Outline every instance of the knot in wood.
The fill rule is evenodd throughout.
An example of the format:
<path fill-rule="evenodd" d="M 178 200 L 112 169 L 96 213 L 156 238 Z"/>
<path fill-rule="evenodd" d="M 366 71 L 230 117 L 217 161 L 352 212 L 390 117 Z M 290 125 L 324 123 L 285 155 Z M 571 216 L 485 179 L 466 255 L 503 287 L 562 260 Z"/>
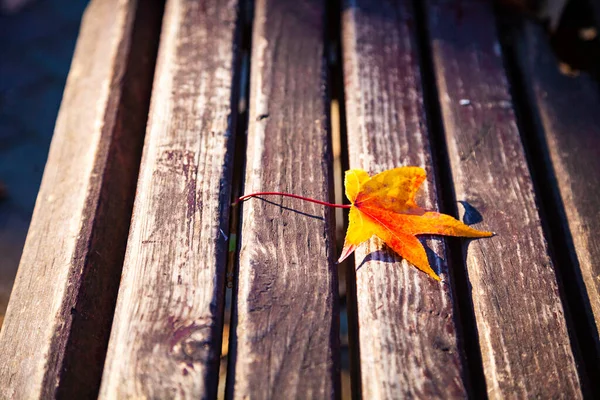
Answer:
<path fill-rule="evenodd" d="M 212 333 L 212 328 L 210 324 L 198 325 L 193 324 L 189 326 L 180 328 L 175 331 L 173 335 L 172 345 L 171 349 L 173 354 L 178 358 L 187 362 L 200 362 L 202 363 L 215 361 L 218 357 L 216 350 L 218 346 L 213 343 L 214 339 Z"/>

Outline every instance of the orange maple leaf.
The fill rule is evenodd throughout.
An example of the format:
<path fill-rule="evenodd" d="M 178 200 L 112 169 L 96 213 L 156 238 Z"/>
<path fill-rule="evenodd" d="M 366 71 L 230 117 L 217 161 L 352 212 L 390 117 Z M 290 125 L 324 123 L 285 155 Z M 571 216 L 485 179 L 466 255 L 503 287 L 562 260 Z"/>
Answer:
<path fill-rule="evenodd" d="M 338 262 L 342 261 L 350 255 L 356 247 L 375 235 L 381 239 L 392 249 L 402 257 L 422 271 L 439 281 L 439 277 L 430 267 L 424 247 L 416 236 L 426 234 L 431 234 L 477 238 L 493 236 L 492 232 L 479 231 L 470 227 L 448 215 L 426 210 L 416 205 L 415 196 L 419 187 L 426 178 L 425 170 L 419 167 L 398 167 L 370 177 L 366 171 L 359 169 L 345 171 L 345 194 L 352 204 L 349 213 L 349 224 L 342 253 Z"/>

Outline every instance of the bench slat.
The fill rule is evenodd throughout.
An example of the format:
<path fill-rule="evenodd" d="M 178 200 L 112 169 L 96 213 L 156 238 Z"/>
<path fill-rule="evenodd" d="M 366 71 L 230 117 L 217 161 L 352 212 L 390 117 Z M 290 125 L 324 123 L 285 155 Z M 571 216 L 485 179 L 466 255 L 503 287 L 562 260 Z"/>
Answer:
<path fill-rule="evenodd" d="M 165 12 L 147 132 L 132 223 L 101 390 L 101 398 L 210 398 L 216 396 L 222 333 L 229 206 L 230 201 L 236 105 L 235 74 L 239 39 L 237 2 L 214 0 L 168 0 Z"/>
<path fill-rule="evenodd" d="M 451 169 L 457 200 L 469 202 L 484 218 L 485 226 L 497 233 L 494 238 L 474 241 L 469 244 L 466 260 L 488 394 L 491 398 L 518 397 L 581 397 L 578 376 L 554 269 L 543 233 L 530 175 L 515 118 L 493 16 L 491 3 L 471 0 L 459 1 L 430 1 L 426 3 L 434 64 Z"/>
<path fill-rule="evenodd" d="M 234 398 L 259 398 L 283 397 L 332 398 L 337 396 L 339 384 L 338 372 L 337 280 L 333 257 L 332 211 L 322 206 L 293 199 L 270 196 L 264 200 L 250 199 L 243 204 L 239 268 L 233 326 L 233 346 L 228 382 Z M 327 95 L 326 62 L 324 57 L 325 1 L 303 0 L 264 0 L 256 2 L 254 22 L 249 123 L 245 189 L 245 193 L 260 191 L 282 191 L 324 200 L 332 199 L 331 186 L 332 157 L 329 136 L 329 103 Z"/>
<path fill-rule="evenodd" d="M 162 8 L 159 2 L 149 2 L 137 8 L 137 1 L 93 0 L 84 15 L 73 61 L 64 94 L 40 190 L 0 339 L 0 398 L 92 398 L 97 396 L 123 260 L 147 115 Z"/>
<path fill-rule="evenodd" d="M 380 240 L 373 240 L 356 250 L 356 288 L 359 333 L 362 398 L 397 398 L 466 397 L 461 354 L 457 344 L 457 317 L 454 311 L 444 241 L 427 240 L 427 244 L 441 257 L 430 256 L 431 267 L 442 275 L 443 283 L 438 283 L 389 251 L 381 249 Z M 348 2 L 344 10 L 342 28 L 348 142 L 350 168 L 362 168 L 374 173 L 403 165 L 417 165 L 427 169 L 428 179 L 424 184 L 419 204 L 429 209 L 438 209 L 438 204 L 430 143 L 428 137 L 414 21 L 415 17 L 411 1 L 375 2 L 361 0 Z"/>
<path fill-rule="evenodd" d="M 600 93 L 596 82 L 584 72 L 577 77 L 567 77 L 558 70 L 558 62 L 553 53 L 541 28 L 527 22 L 519 37 L 520 53 L 520 66 L 530 87 L 532 99 L 537 105 L 537 116 L 540 123 L 539 132 L 545 141 L 556 179 L 550 181 L 562 203 L 566 218 L 566 229 L 570 230 L 570 234 L 574 251 L 571 255 L 581 274 L 577 279 L 585 299 L 586 312 L 592 317 L 596 330 L 596 338 L 600 329 L 600 242 L 594 232 L 600 224 Z"/>

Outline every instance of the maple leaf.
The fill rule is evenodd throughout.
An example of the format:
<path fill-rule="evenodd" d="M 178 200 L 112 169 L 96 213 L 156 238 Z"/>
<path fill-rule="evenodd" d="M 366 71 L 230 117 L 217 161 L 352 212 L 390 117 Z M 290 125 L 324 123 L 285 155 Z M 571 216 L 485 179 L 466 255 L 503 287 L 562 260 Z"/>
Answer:
<path fill-rule="evenodd" d="M 423 209 L 415 204 L 415 196 L 419 187 L 426 178 L 425 169 L 409 166 L 391 169 L 370 177 L 366 171 L 360 169 L 346 170 L 345 179 L 346 196 L 350 201 L 349 224 L 342 253 L 338 261 L 342 261 L 354 252 L 357 246 L 368 240 L 374 235 L 380 238 L 392 249 L 402 257 L 419 269 L 439 281 L 439 277 L 430 267 L 424 247 L 418 239 L 417 235 L 430 234 L 476 238 L 493 236 L 492 232 L 479 231 L 470 227 L 448 215 Z"/>

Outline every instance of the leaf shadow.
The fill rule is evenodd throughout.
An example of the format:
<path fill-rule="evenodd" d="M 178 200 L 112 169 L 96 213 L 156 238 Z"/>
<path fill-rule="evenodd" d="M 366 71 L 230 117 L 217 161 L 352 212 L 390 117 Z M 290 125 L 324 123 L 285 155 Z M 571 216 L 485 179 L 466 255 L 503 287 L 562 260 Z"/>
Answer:
<path fill-rule="evenodd" d="M 482 215 L 477 208 L 467 201 L 465 200 L 459 200 L 458 202 L 463 206 L 464 210 L 464 214 L 462 218 L 462 222 L 467 225 L 471 225 L 480 223 L 484 221 L 484 219 Z M 462 257 L 463 265 L 466 265 L 466 259 L 469 245 L 474 241 L 482 239 L 490 239 L 485 237 L 466 238 L 459 238 L 454 239 L 460 240 L 462 251 Z M 494 231 L 492 237 L 497 235 Z"/>
<path fill-rule="evenodd" d="M 371 261 L 377 261 L 387 263 L 393 263 L 401 261 L 402 257 L 398 255 L 389 247 L 383 243 L 383 247 L 366 255 L 360 263 L 355 269 L 357 271 L 363 267 L 367 263 Z M 418 238 L 425 249 L 429 263 L 432 268 L 438 275 L 441 273 L 440 266 L 444 265 L 445 260 L 433 251 L 426 243 L 429 240 L 444 240 L 440 238 L 428 235 L 424 235 Z"/>
<path fill-rule="evenodd" d="M 322 221 L 324 221 L 324 218 L 320 216 L 311 214 L 304 212 L 285 206 L 282 205 L 273 201 L 257 196 L 256 196 L 252 199 L 257 199 L 270 204 L 276 206 L 280 207 L 283 210 L 290 211 L 303 216 L 315 219 Z"/>
<path fill-rule="evenodd" d="M 463 217 L 463 221 L 466 225 L 470 225 L 482 222 L 483 218 L 482 214 L 472 205 L 466 201 L 462 200 L 458 201 L 464 208 L 465 212 Z"/>

